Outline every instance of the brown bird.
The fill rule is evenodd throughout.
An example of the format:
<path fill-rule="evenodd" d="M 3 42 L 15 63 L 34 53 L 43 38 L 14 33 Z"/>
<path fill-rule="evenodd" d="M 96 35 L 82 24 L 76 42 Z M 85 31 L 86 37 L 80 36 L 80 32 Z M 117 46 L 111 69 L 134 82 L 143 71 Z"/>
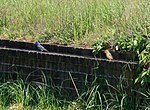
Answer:
<path fill-rule="evenodd" d="M 112 55 L 111 54 L 107 48 L 104 52 L 106 55 L 106 56 L 109 60 L 113 60 L 114 59 Z"/>

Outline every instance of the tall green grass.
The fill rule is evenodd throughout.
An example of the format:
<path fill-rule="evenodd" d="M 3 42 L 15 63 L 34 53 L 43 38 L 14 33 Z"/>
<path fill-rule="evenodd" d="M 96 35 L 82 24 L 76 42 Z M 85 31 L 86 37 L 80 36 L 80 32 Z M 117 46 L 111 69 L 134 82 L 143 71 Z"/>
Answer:
<path fill-rule="evenodd" d="M 0 32 L 1 36 L 4 36 L 9 39 L 14 39 L 23 35 L 32 36 L 34 40 L 39 40 L 45 42 L 73 43 L 83 43 L 88 44 L 92 43 L 98 37 L 112 33 L 112 31 L 115 31 L 115 34 L 122 34 L 122 33 L 126 34 L 129 28 L 130 29 L 134 30 L 138 29 L 142 30 L 143 34 L 148 33 L 144 26 L 148 23 L 150 23 L 150 3 L 146 0 L 107 0 L 41 0 L 0 0 Z M 89 42 L 90 39 L 90 43 Z"/>
<path fill-rule="evenodd" d="M 18 110 L 22 110 L 23 108 L 26 110 L 32 110 L 30 109 L 37 110 L 47 110 L 45 109 L 54 110 L 61 110 L 64 108 L 68 108 L 66 107 L 70 104 L 66 101 L 64 100 L 60 100 L 62 99 L 55 96 L 57 93 L 57 95 L 60 93 L 56 92 L 56 87 L 54 90 L 53 88 L 50 84 L 49 82 L 49 84 L 43 80 L 44 81 L 38 82 L 33 82 L 35 81 L 28 82 L 21 80 L 23 79 L 19 79 L 17 80 L 9 80 L 5 82 L 1 83 L 0 84 L 0 109 L 5 108 L 9 108 L 9 109 L 14 107 L 15 105 Z"/>
<path fill-rule="evenodd" d="M 138 110 L 136 109 L 149 110 L 150 108 L 150 90 L 142 91 L 140 90 L 136 91 L 126 87 L 121 83 L 120 83 L 115 87 L 111 85 L 107 82 L 107 79 L 103 84 L 97 82 L 99 77 L 95 77 L 91 83 L 88 83 L 87 78 L 85 80 L 85 89 L 81 94 L 80 92 L 80 96 L 73 100 L 62 99 L 60 96 L 60 91 L 52 85 L 51 78 L 46 78 L 43 73 L 42 79 L 43 79 L 41 82 L 33 81 L 28 82 L 20 78 L 16 80 L 8 80 L 0 83 L 0 109 L 4 109 L 4 110 L 8 109 L 11 110 L 11 108 L 15 107 L 19 110 L 23 110 L 21 109 L 28 110 L 80 110 L 131 110 Z M 133 93 L 132 92 L 137 94 L 135 98 Z M 127 92 L 131 90 L 131 93 Z M 105 84 L 105 89 L 103 88 L 104 86 Z"/>

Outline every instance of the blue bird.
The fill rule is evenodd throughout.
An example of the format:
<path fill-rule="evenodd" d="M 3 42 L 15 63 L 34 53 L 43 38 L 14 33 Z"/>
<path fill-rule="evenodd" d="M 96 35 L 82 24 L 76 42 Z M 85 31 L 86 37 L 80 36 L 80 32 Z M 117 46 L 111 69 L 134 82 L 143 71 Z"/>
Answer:
<path fill-rule="evenodd" d="M 37 48 L 41 51 L 48 52 L 48 50 L 43 47 L 39 42 L 35 42 L 35 46 L 37 46 Z"/>

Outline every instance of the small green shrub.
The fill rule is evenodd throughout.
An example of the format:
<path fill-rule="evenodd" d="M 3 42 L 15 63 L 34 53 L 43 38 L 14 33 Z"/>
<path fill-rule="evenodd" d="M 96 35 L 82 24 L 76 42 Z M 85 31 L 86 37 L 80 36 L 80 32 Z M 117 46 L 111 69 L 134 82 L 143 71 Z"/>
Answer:
<path fill-rule="evenodd" d="M 106 49 L 112 47 L 114 48 L 114 51 L 116 46 L 118 47 L 117 52 L 118 50 L 120 51 L 124 51 L 132 53 L 133 57 L 132 59 L 135 60 L 138 56 L 139 64 L 139 69 L 138 67 L 139 76 L 136 78 L 135 83 L 139 82 L 143 85 L 145 84 L 143 83 L 148 83 L 150 79 L 150 68 L 148 69 L 146 68 L 145 70 L 144 66 L 150 61 L 150 54 L 149 56 L 150 50 L 150 40 L 148 40 L 148 38 L 149 36 L 142 35 L 144 34 L 140 33 L 142 32 L 137 31 L 133 32 L 131 35 L 125 36 L 121 36 L 120 34 L 118 38 L 116 38 L 116 39 L 112 46 L 109 45 L 109 40 L 115 37 L 112 36 L 111 38 L 108 33 L 107 35 L 101 38 L 98 38 L 94 44 L 93 45 L 93 53 L 96 54 L 94 53 L 98 54 L 102 49 Z M 147 28 L 146 30 L 148 30 Z M 113 35 L 115 35 L 114 33 Z"/>

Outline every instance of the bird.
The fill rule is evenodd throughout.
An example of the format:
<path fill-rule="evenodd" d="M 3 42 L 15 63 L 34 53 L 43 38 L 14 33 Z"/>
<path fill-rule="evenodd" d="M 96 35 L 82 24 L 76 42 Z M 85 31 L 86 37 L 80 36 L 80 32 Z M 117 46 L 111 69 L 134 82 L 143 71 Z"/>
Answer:
<path fill-rule="evenodd" d="M 112 55 L 111 54 L 107 48 L 104 52 L 106 55 L 106 56 L 109 60 L 113 60 L 114 59 Z"/>
<path fill-rule="evenodd" d="M 35 42 L 35 46 L 37 46 L 37 48 L 41 51 L 48 52 L 48 50 L 43 47 L 39 42 Z"/>

